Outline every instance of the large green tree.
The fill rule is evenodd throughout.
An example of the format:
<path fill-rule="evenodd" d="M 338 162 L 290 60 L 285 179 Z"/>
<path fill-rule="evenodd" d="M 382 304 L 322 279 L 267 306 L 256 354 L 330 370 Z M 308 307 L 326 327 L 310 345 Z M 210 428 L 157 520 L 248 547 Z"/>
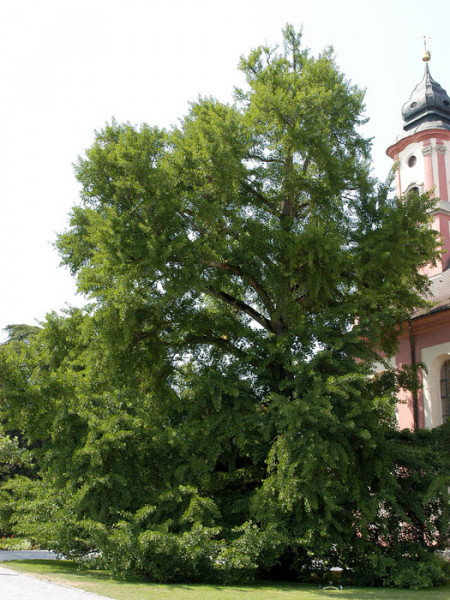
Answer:
<path fill-rule="evenodd" d="M 281 48 L 259 47 L 240 63 L 248 81 L 245 90 L 237 90 L 235 105 L 226 105 L 212 99 L 199 99 L 179 126 L 170 131 L 112 123 L 101 131 L 75 170 L 82 187 L 81 204 L 73 209 L 69 229 L 59 237 L 58 250 L 92 304 L 85 311 L 50 317 L 42 333 L 25 350 L 28 358 L 19 365 L 1 361 L 5 415 L 40 443 L 41 480 L 20 519 L 66 552 L 97 548 L 121 572 L 140 571 L 155 579 L 247 576 L 259 569 L 269 573 L 277 565 L 298 573 L 312 558 L 368 567 L 363 560 L 374 543 L 373 524 L 388 512 L 385 499 L 396 495 L 395 460 L 387 433 L 395 427 L 395 374 L 372 378 L 372 365 L 379 352 L 393 352 L 400 325 L 420 305 L 428 281 L 419 269 L 436 258 L 436 238 L 429 225 L 430 198 L 413 194 L 399 201 L 370 177 L 370 143 L 361 136 L 363 93 L 340 74 L 329 49 L 316 59 L 300 46 L 301 36 L 287 26 Z"/>

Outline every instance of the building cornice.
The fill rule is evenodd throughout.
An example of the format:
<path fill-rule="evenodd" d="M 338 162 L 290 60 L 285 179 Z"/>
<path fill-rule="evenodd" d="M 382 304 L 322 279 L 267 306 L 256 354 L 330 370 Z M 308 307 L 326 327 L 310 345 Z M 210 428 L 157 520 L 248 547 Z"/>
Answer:
<path fill-rule="evenodd" d="M 431 308 L 429 312 L 425 314 L 416 316 L 411 319 L 413 325 L 414 333 L 420 333 L 442 328 L 444 326 L 448 327 L 450 319 L 450 306 L 446 305 L 435 309 Z M 409 335 L 408 324 L 407 322 L 403 325 L 401 337 Z"/>
<path fill-rule="evenodd" d="M 450 202 L 439 201 L 436 207 L 432 210 L 432 214 L 444 214 L 448 216 L 450 216 Z"/>
<path fill-rule="evenodd" d="M 387 148 L 386 152 L 388 156 L 394 160 L 397 160 L 398 154 L 406 148 L 410 144 L 414 142 L 428 141 L 432 138 L 435 138 L 439 140 L 450 140 L 450 130 L 439 128 L 431 128 L 416 132 L 402 138 L 392 145 Z"/>

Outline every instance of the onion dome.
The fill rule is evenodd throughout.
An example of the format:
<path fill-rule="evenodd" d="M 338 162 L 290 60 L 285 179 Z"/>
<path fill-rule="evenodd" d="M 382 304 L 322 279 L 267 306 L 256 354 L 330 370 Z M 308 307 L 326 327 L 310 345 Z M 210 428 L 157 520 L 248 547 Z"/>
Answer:
<path fill-rule="evenodd" d="M 416 131 L 433 127 L 440 127 L 446 129 L 450 129 L 450 99 L 447 93 L 431 76 L 428 64 L 430 57 L 429 51 L 426 51 L 423 59 L 425 62 L 425 72 L 422 80 L 414 89 L 409 99 L 404 105 L 402 109 L 405 131 L 415 130 Z"/>

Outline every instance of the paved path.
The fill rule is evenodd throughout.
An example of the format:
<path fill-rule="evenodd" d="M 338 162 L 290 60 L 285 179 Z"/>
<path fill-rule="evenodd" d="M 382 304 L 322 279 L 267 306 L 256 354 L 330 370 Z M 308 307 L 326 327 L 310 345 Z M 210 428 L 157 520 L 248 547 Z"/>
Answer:
<path fill-rule="evenodd" d="M 17 551 L 0 551 L 0 562 L 14 560 L 33 560 L 37 559 L 44 560 L 50 560 L 57 559 L 58 555 L 53 552 L 45 550 L 39 550 Z"/>
<path fill-rule="evenodd" d="M 1 600 L 106 600 L 105 597 L 78 589 L 40 579 L 14 571 L 0 566 L 0 596 Z"/>

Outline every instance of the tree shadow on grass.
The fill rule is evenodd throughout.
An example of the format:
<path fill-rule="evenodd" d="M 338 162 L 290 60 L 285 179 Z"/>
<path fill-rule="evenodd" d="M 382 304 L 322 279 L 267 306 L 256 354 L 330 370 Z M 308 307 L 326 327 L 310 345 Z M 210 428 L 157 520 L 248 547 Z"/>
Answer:
<path fill-rule="evenodd" d="M 19 560 L 4 562 L 2 566 L 14 568 L 21 572 L 58 578 L 68 577 L 68 583 L 73 576 L 80 579 L 85 578 L 99 582 L 112 583 L 119 587 L 130 585 L 141 587 L 165 589 L 173 591 L 175 598 L 177 590 L 185 592 L 192 592 L 192 599 L 195 599 L 195 591 L 204 588 L 209 588 L 218 594 L 229 594 L 235 592 L 237 598 L 251 593 L 270 598 L 290 597 L 294 600 L 320 600 L 328 597 L 338 598 L 346 600 L 447 600 L 450 596 L 450 585 L 429 590 L 413 590 L 381 588 L 345 588 L 341 591 L 324 590 L 315 585 L 309 585 L 286 582 L 258 582 L 246 585 L 233 585 L 174 583 L 159 583 L 151 582 L 142 577 L 133 577 L 126 579 L 113 579 L 109 571 L 87 568 L 69 560 L 53 560 L 38 559 L 34 560 Z"/>

